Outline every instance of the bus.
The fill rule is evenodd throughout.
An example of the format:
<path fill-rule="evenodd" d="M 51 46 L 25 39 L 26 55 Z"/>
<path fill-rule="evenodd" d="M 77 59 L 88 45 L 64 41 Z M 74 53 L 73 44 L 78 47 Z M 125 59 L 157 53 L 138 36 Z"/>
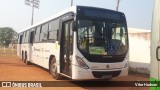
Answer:
<path fill-rule="evenodd" d="M 48 70 L 54 79 L 59 79 L 63 76 L 67 77 L 71 79 L 83 80 L 88 79 L 110 79 L 113 77 L 117 77 L 124 76 L 128 75 L 128 58 L 129 52 L 128 54 L 129 49 L 128 32 L 126 20 L 124 13 L 106 9 L 102 8 L 93 7 L 85 6 L 73 6 L 61 12 L 27 28 L 18 34 L 17 55 L 22 58 L 23 62 L 27 64 L 33 63 L 38 65 Z"/>
<path fill-rule="evenodd" d="M 150 48 L 151 54 L 150 52 L 151 56 L 150 67 L 151 68 L 150 71 L 150 82 L 151 80 L 153 84 L 155 82 L 156 84 L 158 80 L 159 83 L 160 79 L 160 0 L 154 0 L 153 14 L 152 18 L 152 22 L 151 37 L 151 50 Z M 160 90 L 160 87 L 151 87 L 151 90 Z"/>

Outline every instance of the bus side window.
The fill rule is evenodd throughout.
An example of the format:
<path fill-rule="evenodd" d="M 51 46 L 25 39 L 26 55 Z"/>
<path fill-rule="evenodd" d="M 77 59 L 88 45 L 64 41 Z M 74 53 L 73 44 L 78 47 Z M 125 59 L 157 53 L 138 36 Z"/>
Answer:
<path fill-rule="evenodd" d="M 23 34 L 22 43 L 26 42 L 25 41 L 25 33 L 27 32 L 23 32 L 22 36 Z"/>
<path fill-rule="evenodd" d="M 57 40 L 57 36 L 58 32 L 57 34 L 58 30 L 52 30 L 54 31 L 49 31 L 49 40 L 53 40 L 56 41 Z"/>
<path fill-rule="evenodd" d="M 23 37 L 22 33 L 18 35 L 18 44 L 22 44 L 22 35 Z"/>
<path fill-rule="evenodd" d="M 39 42 L 40 30 L 41 26 L 38 26 L 35 31 L 35 38 L 34 42 Z"/>
<path fill-rule="evenodd" d="M 25 39 L 24 42 L 27 43 L 29 42 L 29 31 L 30 30 L 26 31 L 25 35 Z"/>
<path fill-rule="evenodd" d="M 47 23 L 43 25 L 42 26 L 42 27 L 40 35 L 40 41 L 47 41 L 48 33 L 48 23 Z"/>
<path fill-rule="evenodd" d="M 20 37 L 20 43 L 18 44 L 22 44 L 22 40 L 23 36 L 21 34 Z"/>
<path fill-rule="evenodd" d="M 49 31 L 48 36 L 49 34 L 48 39 L 50 40 L 57 41 L 58 40 L 59 26 L 59 19 L 58 19 L 51 21 L 49 24 Z"/>
<path fill-rule="evenodd" d="M 35 29 L 33 28 L 30 33 L 30 39 L 29 39 L 31 44 L 33 44 L 35 36 Z"/>

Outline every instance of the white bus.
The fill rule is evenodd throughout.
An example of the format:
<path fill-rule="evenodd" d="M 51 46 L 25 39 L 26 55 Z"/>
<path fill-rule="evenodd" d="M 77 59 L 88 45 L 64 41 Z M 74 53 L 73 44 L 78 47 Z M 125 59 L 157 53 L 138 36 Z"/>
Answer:
<path fill-rule="evenodd" d="M 62 75 L 72 79 L 106 79 L 114 77 L 123 76 L 128 75 L 128 50 L 129 52 L 128 35 L 127 26 L 125 16 L 123 13 L 115 11 L 100 8 L 81 6 L 73 6 L 37 24 L 31 26 L 19 33 L 18 38 L 17 53 L 22 59 L 26 63 L 33 63 L 45 68 L 49 70 L 50 74 L 56 79 L 60 79 Z"/>
<path fill-rule="evenodd" d="M 151 50 L 150 48 L 151 54 L 151 60 L 150 64 L 151 68 L 150 73 L 150 81 L 154 81 L 155 82 L 160 81 L 160 0 L 154 0 L 154 6 L 152 19 L 152 23 L 151 38 Z M 160 90 L 160 86 L 158 87 L 151 87 L 151 90 Z"/>

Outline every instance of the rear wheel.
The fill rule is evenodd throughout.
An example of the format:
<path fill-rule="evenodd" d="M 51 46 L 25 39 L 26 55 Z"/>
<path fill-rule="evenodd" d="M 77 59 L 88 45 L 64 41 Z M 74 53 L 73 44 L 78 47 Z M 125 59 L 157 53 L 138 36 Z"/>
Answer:
<path fill-rule="evenodd" d="M 22 61 L 24 62 L 25 57 L 23 51 L 22 54 Z"/>
<path fill-rule="evenodd" d="M 32 64 L 30 62 L 30 61 L 27 60 L 27 54 L 25 54 L 25 63 L 28 65 Z"/>
<path fill-rule="evenodd" d="M 58 80 L 62 78 L 62 76 L 61 75 L 57 73 L 57 66 L 55 57 L 54 56 L 50 62 L 50 73 L 54 79 Z"/>
<path fill-rule="evenodd" d="M 25 51 L 24 55 L 23 59 L 24 57 L 23 62 L 26 63 L 27 59 L 27 55 Z"/>
<path fill-rule="evenodd" d="M 26 62 L 26 64 L 29 65 L 31 65 L 31 61 L 30 63 L 27 59 Z"/>

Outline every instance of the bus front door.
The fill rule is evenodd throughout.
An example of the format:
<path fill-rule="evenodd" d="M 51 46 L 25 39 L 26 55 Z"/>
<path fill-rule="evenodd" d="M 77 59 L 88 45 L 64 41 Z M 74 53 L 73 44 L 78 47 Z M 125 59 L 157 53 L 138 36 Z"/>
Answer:
<path fill-rule="evenodd" d="M 73 21 L 66 21 L 68 22 L 64 22 L 62 26 L 62 31 L 61 46 L 61 53 L 60 68 L 60 72 L 69 76 L 71 76 L 71 70 L 72 72 L 71 67 L 71 63 L 72 59 L 71 61 L 72 57 L 73 47 L 72 48 L 73 44 L 72 46 L 73 42 L 73 37 L 72 33 L 73 35 L 72 30 Z"/>

